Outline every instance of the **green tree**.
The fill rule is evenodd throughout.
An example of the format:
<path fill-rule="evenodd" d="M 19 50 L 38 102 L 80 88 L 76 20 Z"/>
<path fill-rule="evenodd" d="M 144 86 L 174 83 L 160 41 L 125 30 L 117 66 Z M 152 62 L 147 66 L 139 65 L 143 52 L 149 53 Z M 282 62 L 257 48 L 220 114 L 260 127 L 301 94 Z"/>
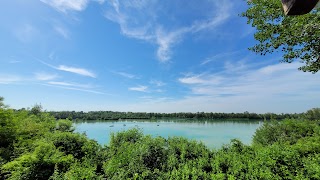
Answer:
<path fill-rule="evenodd" d="M 57 130 L 64 132 L 72 132 L 74 131 L 74 127 L 72 127 L 72 121 L 71 121 L 67 119 L 61 119 L 57 121 L 56 131 Z"/>
<path fill-rule="evenodd" d="M 32 109 L 30 111 L 31 114 L 36 115 L 40 115 L 42 111 L 42 109 L 43 109 L 41 105 L 36 104 L 36 106 L 35 104 L 33 108 L 32 106 Z"/>
<path fill-rule="evenodd" d="M 320 120 L 320 108 L 315 108 L 308 110 L 305 114 L 305 118 L 309 120 Z"/>
<path fill-rule="evenodd" d="M 17 133 L 17 128 L 15 124 L 16 119 L 14 116 L 14 112 L 11 110 L 4 109 L 0 108 L 0 166 L 10 160 L 11 156 L 12 156 L 14 147 L 14 143 L 16 139 Z M 1 176 L 0 174 L 0 178 L 1 180 Z M 1 171 L 0 173 L 1 175 Z"/>
<path fill-rule="evenodd" d="M 295 60 L 299 60 L 305 64 L 298 69 L 305 71 L 315 73 L 320 70 L 320 11 L 320 6 L 317 6 L 314 10 L 307 14 L 299 16 L 285 16 L 282 7 L 280 0 L 253 0 L 248 2 L 249 7 L 246 12 L 242 12 L 241 16 L 246 17 L 248 21 L 247 22 L 257 29 L 253 37 L 260 42 L 249 49 L 257 53 L 264 55 L 278 51 L 282 51 L 283 55 L 283 62 L 291 63 Z"/>
<path fill-rule="evenodd" d="M 4 98 L 0 96 L 0 108 L 3 108 L 4 106 L 4 102 L 3 104 Z"/>

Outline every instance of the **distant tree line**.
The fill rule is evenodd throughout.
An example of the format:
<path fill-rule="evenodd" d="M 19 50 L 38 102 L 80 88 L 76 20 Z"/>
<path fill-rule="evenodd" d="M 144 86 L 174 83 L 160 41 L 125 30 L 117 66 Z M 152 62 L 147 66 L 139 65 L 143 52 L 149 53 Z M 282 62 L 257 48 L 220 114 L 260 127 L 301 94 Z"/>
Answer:
<path fill-rule="evenodd" d="M 58 119 L 82 120 L 109 120 L 132 119 L 161 119 L 165 118 L 184 119 L 204 119 L 208 120 L 213 119 L 211 120 L 218 119 L 232 119 L 257 120 L 259 119 L 264 120 L 268 120 L 273 119 L 277 120 L 289 118 L 290 119 L 295 118 L 299 118 L 304 114 L 298 113 L 291 114 L 287 113 L 277 114 L 273 113 L 269 113 L 261 114 L 245 112 L 241 113 L 217 113 L 209 112 L 186 113 L 182 112 L 178 113 L 157 113 L 135 112 L 124 112 L 102 111 L 92 111 L 88 112 L 78 111 L 80 112 L 72 111 L 51 111 L 49 113 Z"/>

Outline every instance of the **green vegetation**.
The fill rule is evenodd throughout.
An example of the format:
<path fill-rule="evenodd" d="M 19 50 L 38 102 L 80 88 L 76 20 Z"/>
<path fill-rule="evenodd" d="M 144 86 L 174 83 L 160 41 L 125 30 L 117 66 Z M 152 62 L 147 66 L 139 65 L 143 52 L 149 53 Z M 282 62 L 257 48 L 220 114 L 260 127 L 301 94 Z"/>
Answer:
<path fill-rule="evenodd" d="M 252 0 L 248 2 L 249 8 L 241 15 L 247 18 L 249 24 L 256 28 L 254 38 L 260 42 L 249 50 L 251 50 L 262 55 L 279 51 L 283 54 L 283 62 L 292 62 L 297 59 L 305 64 L 298 69 L 305 71 L 315 73 L 320 70 L 320 39 L 319 41 L 320 33 L 320 6 L 317 6 L 314 10 L 307 14 L 298 16 L 285 16 L 282 7 L 280 0 Z"/>
<path fill-rule="evenodd" d="M 48 113 L 42 112 L 39 107 L 28 110 L 15 111 L 6 107 L 0 100 L 0 125 L 0 163 L 1 167 L 0 174 L 0 179 L 29 179 L 36 180 L 49 179 L 53 180 L 78 179 L 215 179 L 320 179 L 320 132 L 319 119 L 314 119 L 319 113 L 319 109 L 313 109 L 304 116 L 313 120 L 288 119 L 281 121 L 273 121 L 264 123 L 255 133 L 252 145 L 245 145 L 238 140 L 233 140 L 228 144 L 217 150 L 210 150 L 202 143 L 179 137 L 171 137 L 167 139 L 160 137 L 153 137 L 143 134 L 139 129 L 132 129 L 111 135 L 111 140 L 108 146 L 103 147 L 93 140 L 88 139 L 85 135 L 73 132 L 72 122 L 68 120 L 57 120 Z"/>
<path fill-rule="evenodd" d="M 131 119 L 159 119 L 163 118 L 178 119 L 195 119 L 199 120 L 203 119 L 208 120 L 240 120 L 266 120 L 275 119 L 279 120 L 289 118 L 300 118 L 304 114 L 282 114 L 269 113 L 263 114 L 259 114 L 246 112 L 242 113 L 211 113 L 213 112 L 207 113 L 203 112 L 193 113 L 156 113 L 134 112 L 124 112 L 102 111 L 79 112 L 71 111 L 61 111 L 57 112 L 48 112 L 53 116 L 58 119 L 66 119 L 66 118 L 74 120 L 108 120 Z"/>

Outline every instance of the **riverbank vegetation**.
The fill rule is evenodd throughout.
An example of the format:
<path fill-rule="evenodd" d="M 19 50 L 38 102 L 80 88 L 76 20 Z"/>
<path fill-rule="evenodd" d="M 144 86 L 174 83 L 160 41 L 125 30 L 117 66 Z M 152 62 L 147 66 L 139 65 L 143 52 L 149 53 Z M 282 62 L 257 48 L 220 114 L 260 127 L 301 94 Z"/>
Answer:
<path fill-rule="evenodd" d="M 84 134 L 75 133 L 72 126 L 72 122 L 68 120 L 56 120 L 50 113 L 42 112 L 39 106 L 26 110 L 15 111 L 5 106 L 1 101 L 0 114 L 0 167 L 0 179 L 31 179 L 35 180 L 46 179 L 58 180 L 69 179 L 320 179 L 320 120 L 314 118 L 317 113 L 316 109 L 309 114 L 312 120 L 300 119 L 288 119 L 281 121 L 272 121 L 264 123 L 256 132 L 251 145 L 245 145 L 238 140 L 233 140 L 228 144 L 217 150 L 211 150 L 200 142 L 190 140 L 180 137 L 171 137 L 167 139 L 160 137 L 153 137 L 143 134 L 139 129 L 132 129 L 111 135 L 111 143 L 103 147 L 93 140 L 88 139 Z"/>
<path fill-rule="evenodd" d="M 222 113 L 204 112 L 190 113 L 192 112 L 168 113 L 157 113 L 135 112 L 125 112 L 103 111 L 91 111 L 87 112 L 79 111 L 80 112 L 72 111 L 51 111 L 49 113 L 58 119 L 66 119 L 66 118 L 74 120 L 108 120 L 131 119 L 163 119 L 167 118 L 174 119 L 195 119 L 202 120 L 200 119 L 211 120 L 219 120 L 217 119 L 229 120 L 227 119 L 234 120 L 236 119 L 241 120 L 264 120 L 277 119 L 277 120 L 289 118 L 289 119 L 294 118 L 299 118 L 305 115 L 305 113 L 291 113 L 293 114 L 285 113 L 280 114 L 270 113 L 260 114 L 247 112 L 241 113 Z"/>

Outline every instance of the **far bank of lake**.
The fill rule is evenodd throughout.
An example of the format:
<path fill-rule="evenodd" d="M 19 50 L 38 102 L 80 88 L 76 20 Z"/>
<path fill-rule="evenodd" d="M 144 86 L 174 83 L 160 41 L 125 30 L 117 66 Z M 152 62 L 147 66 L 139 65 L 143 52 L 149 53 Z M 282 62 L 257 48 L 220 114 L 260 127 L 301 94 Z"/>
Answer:
<path fill-rule="evenodd" d="M 132 128 L 138 128 L 142 130 L 144 134 L 148 134 L 154 136 L 161 136 L 165 138 L 175 136 L 181 136 L 190 139 L 201 141 L 210 148 L 220 148 L 224 144 L 228 144 L 231 139 L 239 139 L 245 144 L 250 144 L 254 133 L 258 127 L 262 124 L 263 121 L 255 120 L 246 121 L 244 120 L 236 121 L 238 120 L 180 120 L 182 119 L 174 120 L 162 120 L 129 120 L 107 121 L 75 121 L 74 124 L 76 132 L 86 133 L 89 138 L 94 139 L 101 144 L 109 144 L 110 134 Z"/>

